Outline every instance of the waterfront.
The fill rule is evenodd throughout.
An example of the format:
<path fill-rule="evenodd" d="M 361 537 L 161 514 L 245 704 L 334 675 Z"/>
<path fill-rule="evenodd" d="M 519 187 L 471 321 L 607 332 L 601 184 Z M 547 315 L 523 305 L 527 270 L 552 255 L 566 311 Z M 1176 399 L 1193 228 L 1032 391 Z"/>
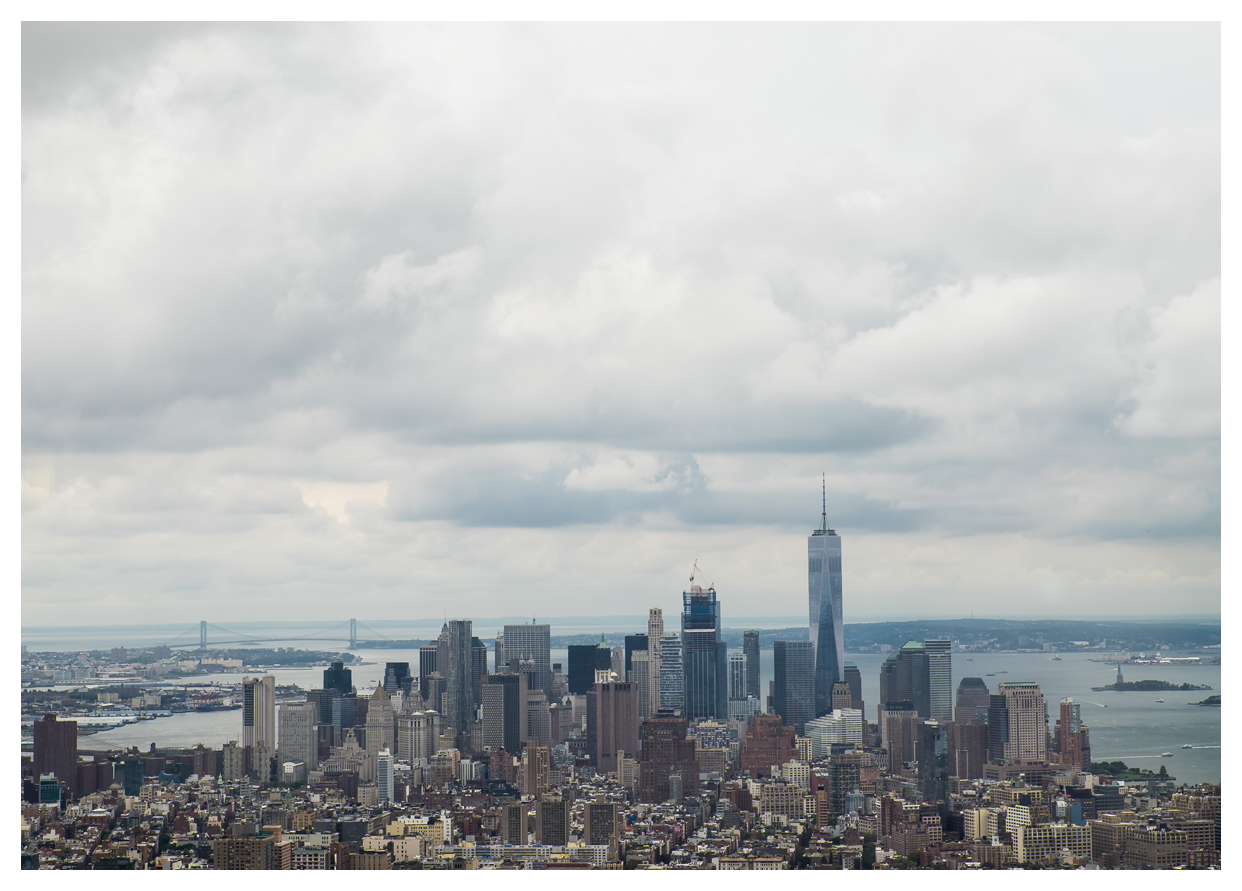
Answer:
<path fill-rule="evenodd" d="M 1091 662 L 1087 653 L 1066 653 L 1056 662 L 1046 653 L 993 653 L 953 655 L 953 689 L 964 676 L 981 676 L 993 692 L 1000 681 L 1038 681 L 1047 701 L 1050 722 L 1056 720 L 1060 698 L 1071 697 L 1082 703 L 1082 720 L 1090 729 L 1093 761 L 1123 760 L 1133 766 L 1158 770 L 1161 764 L 1181 783 L 1221 782 L 1221 708 L 1188 705 L 1204 698 L 1209 692 L 1092 692 L 1090 687 L 1112 682 L 1116 671 L 1113 665 Z M 117 746 L 190 746 L 199 742 L 215 748 L 240 735 L 241 711 L 188 713 L 130 725 L 81 738 L 83 748 Z M 1210 685 L 1213 693 L 1221 693 L 1221 666 L 1143 666 L 1123 666 L 1128 680 L 1152 679 Z M 358 650 L 365 663 L 353 666 L 353 680 L 360 693 L 369 692 L 382 678 L 386 661 L 407 661 L 417 670 L 418 650 Z M 860 668 L 868 720 L 875 721 L 880 666 L 885 657 L 877 654 L 846 654 Z M 278 685 L 295 684 L 306 690 L 322 686 L 322 668 L 271 669 Z M 761 689 L 765 694 L 772 675 L 772 650 L 761 651 Z M 193 682 L 240 683 L 241 673 L 196 677 Z M 552 662 L 566 663 L 566 650 L 552 650 Z M 1171 758 L 1159 757 L 1165 751 L 1173 753 Z"/>

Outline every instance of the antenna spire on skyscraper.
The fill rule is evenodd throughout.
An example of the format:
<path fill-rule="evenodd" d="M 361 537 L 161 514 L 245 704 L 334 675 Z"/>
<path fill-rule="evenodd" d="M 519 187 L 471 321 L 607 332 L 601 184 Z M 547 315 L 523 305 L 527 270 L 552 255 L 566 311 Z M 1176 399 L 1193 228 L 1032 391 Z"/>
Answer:
<path fill-rule="evenodd" d="M 821 531 L 827 531 L 826 516 L 826 473 L 824 473 L 822 481 L 822 490 L 823 504 L 821 521 Z"/>

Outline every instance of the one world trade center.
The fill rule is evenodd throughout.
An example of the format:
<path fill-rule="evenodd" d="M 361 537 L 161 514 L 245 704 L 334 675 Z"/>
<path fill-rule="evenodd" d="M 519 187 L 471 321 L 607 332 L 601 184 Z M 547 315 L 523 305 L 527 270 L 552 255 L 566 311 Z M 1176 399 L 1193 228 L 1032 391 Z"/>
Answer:
<path fill-rule="evenodd" d="M 821 526 L 808 537 L 809 576 L 809 638 L 813 645 L 814 663 L 815 713 L 817 717 L 832 712 L 832 690 L 834 683 L 843 679 L 844 651 L 841 554 L 841 539 L 834 529 L 826 527 L 826 487 L 825 483 Z"/>

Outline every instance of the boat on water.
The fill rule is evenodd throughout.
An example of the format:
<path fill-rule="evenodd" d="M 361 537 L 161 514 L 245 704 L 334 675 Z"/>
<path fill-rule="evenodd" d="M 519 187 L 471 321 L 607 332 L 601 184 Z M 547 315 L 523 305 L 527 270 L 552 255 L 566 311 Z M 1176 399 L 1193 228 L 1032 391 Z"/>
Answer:
<path fill-rule="evenodd" d="M 1053 656 L 1050 661 L 1063 661 L 1061 656 Z"/>
<path fill-rule="evenodd" d="M 995 673 L 989 673 L 985 675 L 988 677 L 994 677 L 995 675 Z"/>
<path fill-rule="evenodd" d="M 1155 703 L 1163 703 L 1164 701 L 1163 699 L 1159 698 L 1154 700 Z"/>
<path fill-rule="evenodd" d="M 1171 752 L 1163 752 L 1162 754 L 1161 752 L 1161 757 L 1172 757 L 1173 753 Z"/>
<path fill-rule="evenodd" d="M 1190 744 L 1185 744 L 1181 747 L 1184 749 L 1191 749 L 1194 747 Z"/>

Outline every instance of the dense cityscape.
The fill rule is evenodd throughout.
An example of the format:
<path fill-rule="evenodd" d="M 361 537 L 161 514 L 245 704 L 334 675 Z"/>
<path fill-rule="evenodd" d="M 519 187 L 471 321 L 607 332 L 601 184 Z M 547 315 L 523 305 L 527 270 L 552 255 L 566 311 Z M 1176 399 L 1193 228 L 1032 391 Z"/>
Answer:
<path fill-rule="evenodd" d="M 953 654 L 969 652 L 949 637 L 911 640 L 887 654 L 879 673 L 879 699 L 868 711 L 859 667 L 845 658 L 840 535 L 828 527 L 826 510 L 808 540 L 808 639 L 772 641 L 772 681 L 760 690 L 761 634 L 745 632 L 740 652 L 729 652 L 716 588 L 691 576 L 676 618 L 651 607 L 646 627 L 624 636 L 624 646 L 570 644 L 565 662 L 553 662 L 550 624 L 506 624 L 490 646 L 475 635 L 471 619 L 446 619 L 437 641 L 419 646 L 418 663 L 388 662 L 374 691 L 359 690 L 343 657 L 323 669 L 320 689 L 277 684 L 274 675 L 245 676 L 235 695 L 142 683 L 207 670 L 239 672 L 244 660 L 156 647 L 71 659 L 23 650 L 23 698 L 31 736 L 23 751 L 22 867 L 53 869 L 1031 869 L 1220 868 L 1220 784 L 1179 785 L 1168 773 L 1092 761 L 1089 727 L 1077 700 L 1046 701 L 1038 678 L 953 678 Z M 212 747 L 100 749 L 89 744 L 92 731 L 171 712 L 219 710 L 237 716 L 237 739 Z M 1119 658 L 1113 690 L 1200 690 L 1199 685 L 1124 680 Z M 324 654 L 289 649 L 270 660 L 315 662 Z M 1159 657 L 1135 662 L 1200 663 L 1212 656 Z M 1195 704 L 1219 707 L 1219 694 Z"/>

